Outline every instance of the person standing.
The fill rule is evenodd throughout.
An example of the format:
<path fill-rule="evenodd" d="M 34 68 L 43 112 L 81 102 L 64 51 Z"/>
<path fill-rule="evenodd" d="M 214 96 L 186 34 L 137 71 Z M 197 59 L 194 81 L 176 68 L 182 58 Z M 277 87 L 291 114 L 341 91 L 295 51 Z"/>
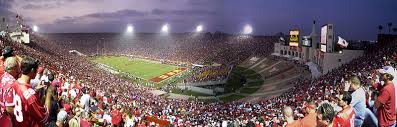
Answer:
<path fill-rule="evenodd" d="M 342 107 L 342 111 L 338 112 L 339 113 L 335 116 L 333 121 L 334 127 L 354 127 L 354 120 L 355 116 L 354 107 L 353 109 L 350 105 L 352 98 L 351 94 L 347 92 L 344 92 L 343 94 L 338 97 L 338 106 Z"/>
<path fill-rule="evenodd" d="M 396 104 L 395 99 L 396 97 L 395 90 L 393 82 L 392 82 L 394 78 L 393 76 L 388 69 L 380 69 L 379 71 L 381 75 L 379 81 L 381 81 L 381 83 L 373 86 L 378 90 L 379 90 L 379 94 L 375 101 L 375 106 L 377 110 L 376 114 L 378 119 L 378 126 L 381 127 L 392 127 L 396 126 Z"/>
<path fill-rule="evenodd" d="M 31 57 L 24 57 L 21 62 L 21 72 L 22 74 L 20 78 L 12 84 L 12 88 L 15 93 L 13 98 L 15 106 L 14 105 L 13 112 L 14 116 L 13 118 L 13 122 L 15 126 L 19 126 L 23 127 L 27 126 L 32 127 L 40 127 L 44 126 L 47 122 L 49 114 L 49 109 L 51 106 L 51 99 L 53 91 L 52 87 L 48 87 L 44 105 L 40 103 L 40 98 L 37 98 L 36 92 L 31 87 L 29 83 L 31 79 L 35 77 L 39 63 L 37 60 Z"/>
<path fill-rule="evenodd" d="M 356 76 L 352 76 L 348 81 L 345 81 L 344 92 L 351 92 L 352 99 L 350 105 L 354 108 L 355 116 L 354 121 L 355 127 L 361 127 L 363 123 L 365 118 L 366 108 L 366 94 L 364 90 L 361 85 L 360 79 Z"/>

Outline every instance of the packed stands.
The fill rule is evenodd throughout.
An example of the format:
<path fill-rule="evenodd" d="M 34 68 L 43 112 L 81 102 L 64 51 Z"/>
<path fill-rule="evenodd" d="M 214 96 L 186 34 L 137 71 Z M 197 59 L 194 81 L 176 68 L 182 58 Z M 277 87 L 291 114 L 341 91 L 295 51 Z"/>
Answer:
<path fill-rule="evenodd" d="M 38 59 L 41 67 L 46 68 L 49 72 L 41 74 L 38 78 L 55 76 L 55 80 L 49 81 L 52 85 L 47 87 L 49 91 L 54 86 L 57 92 L 52 94 L 53 105 L 47 109 L 51 109 L 49 119 L 41 121 L 49 125 L 55 125 L 60 126 L 64 124 L 71 126 L 78 124 L 82 126 L 92 126 L 96 125 L 103 126 L 115 125 L 122 126 L 165 126 L 169 125 L 180 126 L 193 126 L 197 125 L 210 126 L 281 126 L 292 125 L 293 122 L 288 123 L 283 114 L 283 108 L 288 105 L 294 110 L 292 114 L 296 123 L 316 126 L 317 117 L 313 115 L 318 106 L 318 114 L 334 114 L 328 103 L 324 104 L 324 101 L 330 101 L 333 107 L 337 107 L 335 99 L 346 87 L 346 81 L 352 82 L 350 76 L 358 76 L 362 85 L 366 92 L 368 102 L 370 102 L 373 95 L 370 80 L 374 79 L 376 70 L 385 66 L 395 66 L 397 55 L 396 45 L 380 48 L 375 52 L 367 54 L 315 80 L 300 80 L 293 82 L 294 87 L 281 95 L 254 103 L 237 101 L 229 103 L 216 102 L 212 103 L 203 102 L 196 100 L 184 100 L 168 99 L 148 93 L 152 88 L 146 87 L 120 79 L 102 70 L 97 69 L 92 63 L 82 56 L 72 55 L 67 52 L 72 48 L 87 54 L 95 54 L 95 37 L 90 39 L 78 38 L 71 38 L 66 35 L 64 36 L 79 42 L 68 43 L 65 38 L 63 42 L 56 42 L 44 37 L 34 37 L 31 45 L 24 45 L 12 42 L 7 39 L 2 38 L 1 46 L 11 46 L 14 50 L 14 54 L 20 56 L 26 55 Z M 210 59 L 216 62 L 228 65 L 241 62 L 255 53 L 266 55 L 273 49 L 262 45 L 267 45 L 259 41 L 232 40 L 227 43 L 218 39 L 210 39 L 201 43 L 194 41 L 183 41 L 189 45 L 171 45 L 183 47 L 175 53 L 167 49 L 153 49 L 158 41 L 148 40 L 136 43 L 143 43 L 142 47 L 123 49 L 111 45 L 112 43 L 107 44 L 105 54 L 112 54 L 129 53 L 143 55 L 149 57 L 157 57 L 161 59 L 180 60 L 196 63 L 206 62 Z M 378 110 L 383 112 L 382 107 L 375 105 Z M 324 118 L 330 122 L 334 116 Z M 375 117 L 381 120 L 381 115 Z M 389 120 L 386 126 L 391 126 Z M 96 36 L 92 34 L 82 36 Z M 104 37 L 110 40 L 115 38 Z M 221 39 L 227 40 L 228 36 Z M 365 116 L 365 120 L 371 119 Z M 385 126 L 385 123 L 378 122 Z M 88 47 L 84 47 L 85 43 Z"/>

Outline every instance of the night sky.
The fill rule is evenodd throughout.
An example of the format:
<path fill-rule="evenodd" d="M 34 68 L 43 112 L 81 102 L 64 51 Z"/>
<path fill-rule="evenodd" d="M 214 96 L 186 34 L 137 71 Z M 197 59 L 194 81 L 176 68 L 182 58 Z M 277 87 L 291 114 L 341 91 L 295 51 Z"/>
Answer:
<path fill-rule="evenodd" d="M 289 29 L 299 29 L 305 34 L 310 33 L 312 20 L 317 20 L 317 33 L 319 34 L 320 26 L 329 23 L 334 24 L 336 33 L 348 40 L 374 40 L 378 32 L 377 25 L 384 25 L 384 32 L 388 33 L 387 23 L 392 22 L 393 26 L 397 28 L 397 0 L 284 0 L 0 0 L 0 16 L 14 17 L 17 13 L 23 16 L 27 24 L 39 26 L 40 32 L 108 32 L 124 32 L 126 28 L 127 24 L 132 24 L 137 32 L 159 32 L 162 25 L 168 22 L 171 32 L 192 32 L 198 24 L 203 24 L 204 30 L 212 32 L 219 31 L 230 33 L 240 33 L 245 24 L 251 24 L 254 29 L 254 34 L 259 35 L 272 35 L 279 32 L 287 33 Z"/>

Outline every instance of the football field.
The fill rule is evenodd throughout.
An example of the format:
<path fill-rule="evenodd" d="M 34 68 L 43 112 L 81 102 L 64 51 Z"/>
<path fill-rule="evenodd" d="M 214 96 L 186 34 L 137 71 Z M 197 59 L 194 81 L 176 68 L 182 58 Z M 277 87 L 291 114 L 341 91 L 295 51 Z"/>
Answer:
<path fill-rule="evenodd" d="M 123 72 L 129 73 L 130 75 L 146 80 L 146 81 L 159 82 L 173 76 L 175 74 L 179 74 L 177 73 L 181 72 L 187 68 L 181 68 L 177 66 L 166 64 L 162 64 L 159 62 L 136 58 L 131 58 L 124 56 L 103 56 L 101 57 L 96 57 L 92 60 L 95 62 L 107 65 Z"/>

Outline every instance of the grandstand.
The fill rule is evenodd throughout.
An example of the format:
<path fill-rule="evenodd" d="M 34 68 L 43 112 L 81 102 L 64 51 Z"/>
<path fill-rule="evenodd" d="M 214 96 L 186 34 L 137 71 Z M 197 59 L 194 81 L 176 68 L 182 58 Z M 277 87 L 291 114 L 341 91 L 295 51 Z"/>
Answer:
<path fill-rule="evenodd" d="M 253 27 L 248 24 L 241 35 L 221 33 L 200 33 L 203 28 L 197 29 L 197 33 L 171 33 L 166 23 L 162 28 L 162 33 L 135 33 L 133 38 L 122 33 L 33 33 L 23 23 L 17 32 L 22 33 L 23 39 L 16 37 L 15 32 L 2 32 L 0 38 L 0 46 L 2 53 L 0 60 L 1 81 L 0 86 L 0 126 L 63 126 L 133 126 L 243 126 L 251 127 L 318 126 L 322 123 L 334 126 L 350 125 L 367 126 L 395 126 L 396 118 L 397 52 L 397 35 L 387 34 L 378 35 L 378 43 L 373 43 L 366 49 L 350 50 L 346 47 L 339 49 L 333 44 L 348 43 L 343 39 L 335 41 L 333 31 L 324 33 L 326 44 L 316 40 L 317 35 L 313 29 L 309 36 L 305 36 L 303 41 L 311 40 L 310 45 L 303 46 L 298 38 L 299 30 L 294 29 L 290 31 L 290 37 L 286 43 L 282 35 L 270 36 L 252 36 Z M 325 24 L 322 31 L 333 29 L 333 24 Z M 128 25 L 128 33 L 134 32 L 132 25 Z M 386 123 L 383 117 L 389 118 Z M 388 115 L 378 115 L 386 112 Z"/>

